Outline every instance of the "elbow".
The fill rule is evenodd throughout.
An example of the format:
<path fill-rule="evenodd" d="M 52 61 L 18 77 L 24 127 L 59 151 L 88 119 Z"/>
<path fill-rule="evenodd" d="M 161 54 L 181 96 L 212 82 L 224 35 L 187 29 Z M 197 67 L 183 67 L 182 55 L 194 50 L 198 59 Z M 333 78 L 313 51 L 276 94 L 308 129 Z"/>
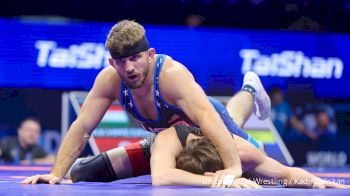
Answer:
<path fill-rule="evenodd" d="M 152 178 L 152 186 L 164 186 L 164 184 L 159 180 L 157 179 L 153 180 Z"/>
<path fill-rule="evenodd" d="M 216 111 L 206 110 L 201 113 L 201 116 L 196 119 L 197 124 L 201 127 L 205 127 L 213 125 L 212 121 L 213 122 L 221 121 L 221 117 L 220 116 Z M 201 131 L 205 131 L 204 129 Z"/>
<path fill-rule="evenodd" d="M 169 183 L 166 178 L 166 175 L 162 174 L 164 173 L 160 173 L 154 174 L 152 172 L 152 186 L 164 186 L 169 185 Z"/>

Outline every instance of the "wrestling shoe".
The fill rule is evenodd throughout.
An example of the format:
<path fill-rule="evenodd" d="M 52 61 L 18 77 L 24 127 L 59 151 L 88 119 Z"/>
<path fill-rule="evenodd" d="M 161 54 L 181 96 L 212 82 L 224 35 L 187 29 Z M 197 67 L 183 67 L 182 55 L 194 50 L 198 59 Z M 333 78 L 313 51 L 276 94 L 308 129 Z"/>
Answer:
<path fill-rule="evenodd" d="M 244 76 L 243 82 L 243 86 L 242 88 L 246 85 L 248 85 L 252 87 L 255 91 L 254 102 L 254 106 L 253 110 L 255 114 L 258 118 L 260 120 L 264 120 L 268 118 L 270 114 L 271 108 L 271 103 L 270 99 L 263 86 L 257 74 L 251 71 L 248 71 Z"/>

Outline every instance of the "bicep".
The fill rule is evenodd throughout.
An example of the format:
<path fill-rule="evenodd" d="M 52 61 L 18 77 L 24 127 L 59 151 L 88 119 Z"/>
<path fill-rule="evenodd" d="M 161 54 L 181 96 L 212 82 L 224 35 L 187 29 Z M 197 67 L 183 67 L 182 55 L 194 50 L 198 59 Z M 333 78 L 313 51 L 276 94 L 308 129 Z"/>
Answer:
<path fill-rule="evenodd" d="M 109 107 L 115 99 L 112 95 L 114 88 L 112 82 L 108 81 L 104 78 L 103 74 L 99 74 L 99 75 L 96 79 L 93 87 L 87 96 L 82 106 L 79 114 L 77 118 L 76 122 L 88 132 L 92 132 L 94 128 L 95 128 L 102 118 Z"/>
<path fill-rule="evenodd" d="M 174 71 L 175 73 L 171 75 L 166 79 L 166 86 L 168 86 L 167 94 L 169 94 L 175 104 L 182 109 L 187 116 L 194 122 L 198 125 L 198 121 L 201 115 L 206 114 L 205 112 L 209 112 L 212 114 L 215 110 L 210 103 L 205 93 L 198 83 L 194 79 L 190 72 L 185 69 L 178 68 Z M 174 74 L 178 77 L 173 77 Z"/>
<path fill-rule="evenodd" d="M 111 104 L 112 100 L 109 99 L 97 94 L 94 94 L 94 92 L 90 92 L 90 93 L 85 100 L 80 112 L 76 121 L 81 123 L 82 126 L 83 124 L 85 128 L 92 131 L 92 129 L 96 127 L 99 122 L 102 118 L 108 108 Z"/>
<path fill-rule="evenodd" d="M 164 172 L 168 169 L 172 169 L 176 167 L 176 158 L 177 154 L 179 154 L 182 149 L 180 142 L 173 134 L 167 134 L 159 133 L 156 137 L 152 147 L 151 160 L 151 171 L 152 175 L 155 175 L 159 173 Z"/>
<path fill-rule="evenodd" d="M 176 167 L 175 156 L 166 151 L 166 149 L 163 149 L 156 147 L 153 152 L 151 156 L 151 171 L 152 175 L 163 171 L 167 169 L 171 169 Z"/>

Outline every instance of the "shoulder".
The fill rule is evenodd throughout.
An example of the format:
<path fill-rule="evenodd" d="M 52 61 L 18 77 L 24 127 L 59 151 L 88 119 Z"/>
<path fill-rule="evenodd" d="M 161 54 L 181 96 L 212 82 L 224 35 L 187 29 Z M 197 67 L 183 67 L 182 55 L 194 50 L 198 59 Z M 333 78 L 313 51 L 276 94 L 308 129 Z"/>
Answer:
<path fill-rule="evenodd" d="M 176 136 L 176 131 L 174 127 L 170 127 L 170 128 L 165 129 L 157 134 L 156 138 L 165 139 L 172 138 L 170 137 Z"/>
<path fill-rule="evenodd" d="M 169 154 L 173 154 L 175 155 L 179 153 L 182 149 L 182 145 L 178 137 L 174 127 L 170 127 L 162 131 L 156 135 L 154 142 L 152 146 L 152 151 L 160 151 L 165 152 Z"/>
<path fill-rule="evenodd" d="M 109 67 L 106 67 L 102 70 L 101 70 L 96 78 L 95 82 L 106 82 L 114 84 L 112 83 L 114 82 L 120 82 L 120 78 L 116 69 L 111 66 L 107 66 Z"/>
<path fill-rule="evenodd" d="M 180 146 L 181 148 L 181 144 L 177 136 L 177 135 L 176 131 L 174 127 L 170 127 L 162 131 L 156 135 L 155 141 L 154 143 L 162 146 L 166 148 L 167 146 L 171 148 L 175 148 L 176 146 Z"/>
<path fill-rule="evenodd" d="M 168 78 L 166 79 L 173 78 L 179 78 L 173 76 L 180 76 L 189 77 L 193 78 L 193 77 L 190 71 L 181 63 L 175 60 L 169 56 L 168 55 L 165 59 L 160 77 L 160 79 L 163 78 Z"/>
<path fill-rule="evenodd" d="M 93 89 L 94 91 L 107 97 L 120 98 L 116 95 L 119 95 L 120 84 L 121 80 L 118 74 L 117 70 L 116 70 L 111 66 L 107 66 L 109 67 L 104 68 L 97 76 L 94 83 Z"/>
<path fill-rule="evenodd" d="M 182 87 L 189 86 L 195 83 L 195 80 L 193 76 L 187 68 L 182 64 L 176 61 L 169 57 L 165 61 L 163 68 L 160 74 L 159 81 L 160 91 L 161 91 L 164 98 L 170 103 L 174 104 L 174 99 L 176 99 L 176 97 L 181 95 L 180 91 L 181 92 L 184 92 Z"/>

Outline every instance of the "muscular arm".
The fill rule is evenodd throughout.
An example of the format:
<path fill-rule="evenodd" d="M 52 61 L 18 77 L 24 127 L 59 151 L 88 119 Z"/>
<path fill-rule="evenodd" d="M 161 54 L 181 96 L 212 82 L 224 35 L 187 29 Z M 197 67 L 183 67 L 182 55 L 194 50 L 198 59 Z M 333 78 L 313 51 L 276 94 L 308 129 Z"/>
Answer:
<path fill-rule="evenodd" d="M 236 147 L 229 132 L 221 119 L 219 115 L 209 101 L 201 87 L 197 84 L 189 71 L 182 65 L 174 61 L 174 67 L 167 69 L 160 80 L 162 89 L 162 93 L 183 110 L 189 118 L 201 128 L 204 135 L 212 141 L 217 148 L 221 158 L 223 160 L 225 168 L 229 168 L 234 169 L 236 177 L 240 177 L 242 171 L 241 164 Z"/>
<path fill-rule="evenodd" d="M 178 139 L 174 128 L 170 128 L 163 131 L 157 135 L 152 147 L 151 166 L 152 185 L 156 186 L 175 185 L 181 185 L 204 186 L 210 186 L 213 177 L 194 174 L 178 169 L 176 169 L 176 163 L 175 159 L 182 149 L 182 145 Z"/>
<path fill-rule="evenodd" d="M 303 169 L 294 167 L 289 167 L 285 166 L 274 160 L 268 157 L 264 157 L 261 161 L 252 172 L 264 178 L 271 179 L 283 185 L 288 187 L 309 188 L 350 188 L 350 186 L 324 180 L 323 180 L 312 174 Z"/>
<path fill-rule="evenodd" d="M 73 123 L 70 128 L 61 145 L 58 152 L 55 163 L 51 172 L 55 176 L 61 179 L 65 174 L 76 159 L 80 154 L 84 148 L 92 132 L 100 121 L 104 114 L 115 98 L 111 93 L 115 88 L 112 83 L 113 77 L 107 69 L 113 69 L 111 68 L 107 68 L 98 75 L 96 79 L 93 87 L 86 99 L 77 118 Z"/>
<path fill-rule="evenodd" d="M 238 149 L 244 170 L 247 171 L 255 177 L 254 181 L 258 183 L 264 182 L 261 180 L 267 179 L 269 184 L 276 182 L 288 187 L 313 188 L 349 188 L 349 186 L 339 184 L 331 182 L 325 181 L 300 168 L 292 167 L 288 167 L 265 155 L 254 147 L 248 142 L 242 138 L 236 137 L 235 143 L 237 143 Z"/>

